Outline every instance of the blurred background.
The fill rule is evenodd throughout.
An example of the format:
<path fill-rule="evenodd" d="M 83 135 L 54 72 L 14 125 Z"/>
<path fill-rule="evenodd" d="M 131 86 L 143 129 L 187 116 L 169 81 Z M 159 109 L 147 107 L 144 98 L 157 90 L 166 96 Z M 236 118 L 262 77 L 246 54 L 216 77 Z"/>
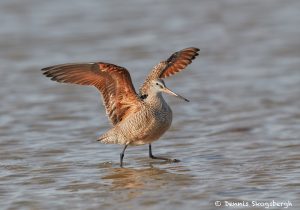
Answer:
<path fill-rule="evenodd" d="M 223 209 L 226 201 L 246 201 L 285 202 L 289 200 L 293 205 L 292 209 L 299 209 L 300 185 L 300 41 L 300 2 L 295 0 L 242 0 L 185 0 L 148 1 L 144 0 L 113 1 L 95 0 L 78 1 L 56 0 L 49 1 L 31 0 L 1 0 L 0 5 L 0 194 L 0 209 L 190 209 Z M 103 145 L 96 142 L 96 138 L 110 128 L 99 94 L 95 88 L 54 83 L 42 75 L 39 69 L 52 65 L 70 62 L 104 61 L 126 67 L 130 71 L 136 90 L 153 66 L 176 51 L 193 46 L 201 49 L 200 56 L 183 72 L 166 80 L 167 86 L 191 100 L 187 103 L 165 95 L 174 113 L 172 128 L 153 146 L 154 154 L 181 159 L 180 163 L 172 164 L 148 159 L 147 146 L 128 148 L 125 158 L 125 168 L 119 169 L 118 164 L 121 145 Z M 222 207 L 214 206 L 216 200 L 221 201 Z"/>

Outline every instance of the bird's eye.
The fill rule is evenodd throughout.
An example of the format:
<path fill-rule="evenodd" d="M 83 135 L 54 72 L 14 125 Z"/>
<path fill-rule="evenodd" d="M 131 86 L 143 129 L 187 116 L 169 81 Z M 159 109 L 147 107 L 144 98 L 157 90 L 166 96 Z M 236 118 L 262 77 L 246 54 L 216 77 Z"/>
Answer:
<path fill-rule="evenodd" d="M 158 82 L 155 84 L 161 88 L 163 88 L 163 86 L 159 83 Z"/>

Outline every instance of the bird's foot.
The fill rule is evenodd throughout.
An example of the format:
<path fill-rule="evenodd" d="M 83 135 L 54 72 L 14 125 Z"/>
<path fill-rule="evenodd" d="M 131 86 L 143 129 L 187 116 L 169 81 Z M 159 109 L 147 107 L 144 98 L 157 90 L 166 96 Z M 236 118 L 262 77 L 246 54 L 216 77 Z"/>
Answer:
<path fill-rule="evenodd" d="M 181 162 L 180 161 L 179 159 L 169 159 L 170 162 L 175 162 L 173 163 L 177 162 Z"/>
<path fill-rule="evenodd" d="M 180 160 L 176 159 L 172 159 L 163 157 L 159 157 L 151 155 L 152 156 L 148 156 L 152 159 L 165 160 L 165 161 L 170 162 L 180 162 Z"/>

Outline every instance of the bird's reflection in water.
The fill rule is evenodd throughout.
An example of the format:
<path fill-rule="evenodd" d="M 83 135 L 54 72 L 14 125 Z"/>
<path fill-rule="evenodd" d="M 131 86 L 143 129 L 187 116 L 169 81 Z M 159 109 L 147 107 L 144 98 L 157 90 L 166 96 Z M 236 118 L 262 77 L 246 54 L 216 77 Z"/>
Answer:
<path fill-rule="evenodd" d="M 115 190 L 118 189 L 143 189 L 149 187 L 151 187 L 146 184 L 151 180 L 158 180 L 161 175 L 168 173 L 166 170 L 164 170 L 154 167 L 151 167 L 147 168 L 140 169 L 130 168 L 112 168 L 109 173 L 109 174 L 101 178 L 104 179 L 108 179 L 112 181 L 112 185 L 111 188 Z"/>
<path fill-rule="evenodd" d="M 129 200 L 133 199 L 137 197 L 143 197 L 143 195 L 156 194 L 158 191 L 167 187 L 176 189 L 178 187 L 185 186 L 193 184 L 193 176 L 186 174 L 187 170 L 181 166 L 175 165 L 169 165 L 165 168 L 166 164 L 160 164 L 164 169 L 158 168 L 150 164 L 151 165 L 144 168 L 109 168 L 108 175 L 103 176 L 102 179 L 111 181 L 110 188 L 110 192 L 114 194 L 117 193 L 116 197 L 121 197 L 121 200 Z M 182 171 L 186 171 L 183 174 Z"/>

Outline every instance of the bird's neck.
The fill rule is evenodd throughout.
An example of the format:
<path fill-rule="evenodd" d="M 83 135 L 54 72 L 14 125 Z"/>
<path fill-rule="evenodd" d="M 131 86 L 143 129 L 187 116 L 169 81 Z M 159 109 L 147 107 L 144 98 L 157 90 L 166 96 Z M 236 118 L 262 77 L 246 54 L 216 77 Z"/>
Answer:
<path fill-rule="evenodd" d="M 156 92 L 148 94 L 146 99 L 144 99 L 144 101 L 154 107 L 161 107 L 167 105 L 166 101 L 164 99 L 161 92 Z"/>

